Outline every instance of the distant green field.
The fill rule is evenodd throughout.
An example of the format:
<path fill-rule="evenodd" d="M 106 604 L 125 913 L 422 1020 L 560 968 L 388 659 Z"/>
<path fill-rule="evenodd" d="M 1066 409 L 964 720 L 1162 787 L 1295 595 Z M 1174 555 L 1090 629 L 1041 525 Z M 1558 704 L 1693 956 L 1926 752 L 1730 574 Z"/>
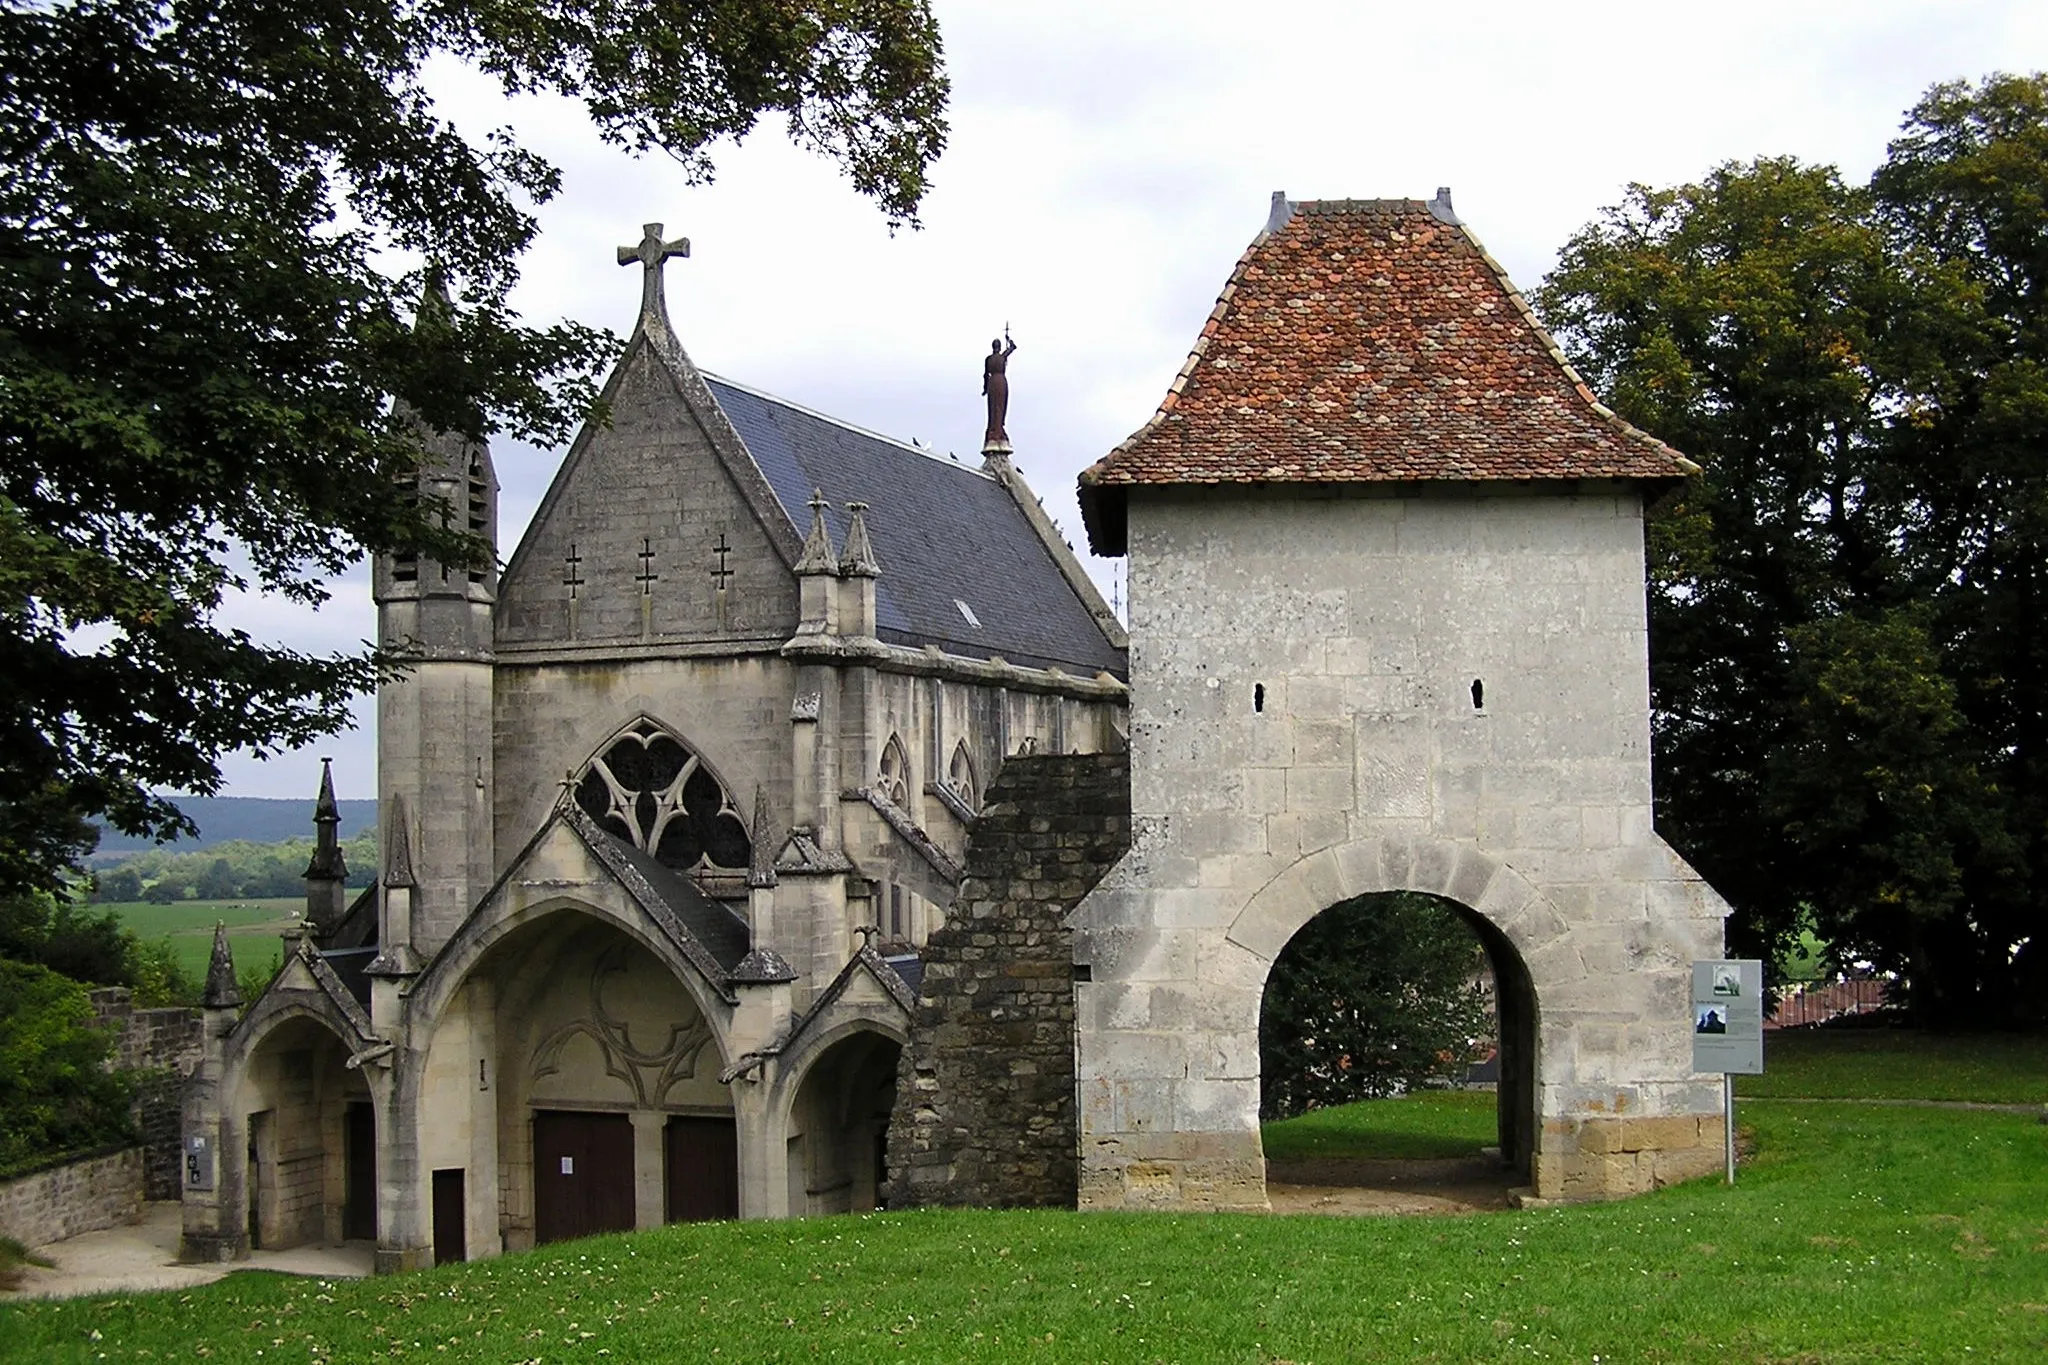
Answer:
<path fill-rule="evenodd" d="M 1764 1097 L 1922 1099 L 2048 1105 L 2048 1036 L 2013 1034 L 1930 1034 L 1898 1028 L 1774 1030 L 1765 1035 L 1765 1074 L 1736 1077 L 1737 1096 Z"/>
<path fill-rule="evenodd" d="M 276 936 L 291 923 L 291 915 L 304 909 L 304 900 L 299 898 L 182 901 L 174 904 L 115 903 L 92 907 L 112 912 L 142 939 L 168 938 L 179 962 L 195 980 L 203 980 L 208 966 L 215 923 L 226 923 L 237 969 L 265 965 L 282 952 Z"/>

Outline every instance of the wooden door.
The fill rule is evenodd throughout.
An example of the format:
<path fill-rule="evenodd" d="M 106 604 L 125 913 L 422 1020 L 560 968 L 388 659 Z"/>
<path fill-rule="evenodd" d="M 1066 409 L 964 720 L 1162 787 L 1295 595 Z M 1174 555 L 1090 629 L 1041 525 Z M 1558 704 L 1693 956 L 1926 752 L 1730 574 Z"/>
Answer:
<path fill-rule="evenodd" d="M 376 1136 L 373 1106 L 369 1103 L 351 1102 L 346 1107 L 344 1119 L 344 1181 L 343 1236 L 344 1240 L 367 1239 L 374 1240 L 377 1236 Z"/>
<path fill-rule="evenodd" d="M 627 1115 L 560 1111 L 534 1111 L 534 1151 L 535 1235 L 537 1244 L 605 1232 L 631 1230 L 635 1225 L 633 1125 Z"/>
<path fill-rule="evenodd" d="M 666 1217 L 669 1222 L 732 1219 L 739 1217 L 736 1125 L 732 1118 L 680 1116 L 669 1119 L 665 1132 Z"/>
<path fill-rule="evenodd" d="M 432 1175 L 431 1196 L 432 1233 L 435 1265 L 445 1265 L 466 1260 L 466 1220 L 465 1171 L 460 1168 L 433 1170 Z"/>

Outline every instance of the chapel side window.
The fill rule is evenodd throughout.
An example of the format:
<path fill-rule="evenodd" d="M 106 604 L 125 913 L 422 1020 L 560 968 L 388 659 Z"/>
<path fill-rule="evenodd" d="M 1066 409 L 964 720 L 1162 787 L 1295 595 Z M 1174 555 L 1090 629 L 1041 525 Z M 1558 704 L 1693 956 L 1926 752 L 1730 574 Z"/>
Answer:
<path fill-rule="evenodd" d="M 682 872 L 743 871 L 749 866 L 751 845 L 746 825 L 728 793 L 695 755 L 674 737 L 649 721 L 640 721 L 623 733 L 590 763 L 574 792 L 578 804 L 595 822 L 651 854 L 664 865 Z"/>
<path fill-rule="evenodd" d="M 898 807 L 908 810 L 910 786 L 907 756 L 899 736 L 892 735 L 883 751 L 875 789 Z"/>
<path fill-rule="evenodd" d="M 956 744 L 949 767 L 947 784 L 969 810 L 979 811 L 979 791 L 972 762 L 965 741 Z"/>

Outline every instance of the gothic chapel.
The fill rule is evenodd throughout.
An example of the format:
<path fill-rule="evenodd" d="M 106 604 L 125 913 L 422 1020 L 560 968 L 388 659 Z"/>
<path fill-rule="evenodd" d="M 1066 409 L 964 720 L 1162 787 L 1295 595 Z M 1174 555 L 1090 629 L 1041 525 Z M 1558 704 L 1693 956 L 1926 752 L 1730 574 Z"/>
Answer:
<path fill-rule="evenodd" d="M 373 566 L 380 641 L 417 661 L 377 699 L 381 870 L 375 887 L 347 901 L 330 777 L 323 773 L 307 919 L 275 981 L 242 1013 L 223 938 L 209 977 L 207 1051 L 186 1099 L 184 1256 L 218 1260 L 306 1241 L 375 1238 L 380 1271 L 472 1258 L 571 1236 L 693 1218 L 768 1217 L 871 1208 L 919 975 L 915 953 L 959 885 L 968 824 L 1005 754 L 1120 750 L 1127 711 L 1125 634 L 1012 465 L 998 418 L 976 469 L 697 370 L 671 328 L 661 288 L 664 261 L 688 251 L 655 226 L 619 259 L 644 271 L 638 323 L 603 392 L 612 420 L 581 432 L 503 573 L 381 557 Z M 444 440 L 421 476 L 423 492 L 467 512 L 472 530 L 494 538 L 496 480 L 485 448 Z"/>

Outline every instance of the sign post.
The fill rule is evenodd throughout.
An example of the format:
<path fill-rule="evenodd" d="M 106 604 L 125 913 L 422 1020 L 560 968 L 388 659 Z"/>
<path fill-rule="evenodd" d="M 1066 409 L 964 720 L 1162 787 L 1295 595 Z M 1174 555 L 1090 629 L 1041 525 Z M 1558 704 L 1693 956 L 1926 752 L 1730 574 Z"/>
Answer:
<path fill-rule="evenodd" d="M 1761 960 L 1708 960 L 1693 963 L 1691 998 L 1694 1046 L 1693 1067 L 1696 1072 L 1722 1072 L 1724 1080 L 1725 1176 L 1727 1183 L 1734 1184 L 1736 1168 L 1734 1074 L 1760 1074 L 1764 1071 L 1762 1029 L 1763 972 Z"/>

